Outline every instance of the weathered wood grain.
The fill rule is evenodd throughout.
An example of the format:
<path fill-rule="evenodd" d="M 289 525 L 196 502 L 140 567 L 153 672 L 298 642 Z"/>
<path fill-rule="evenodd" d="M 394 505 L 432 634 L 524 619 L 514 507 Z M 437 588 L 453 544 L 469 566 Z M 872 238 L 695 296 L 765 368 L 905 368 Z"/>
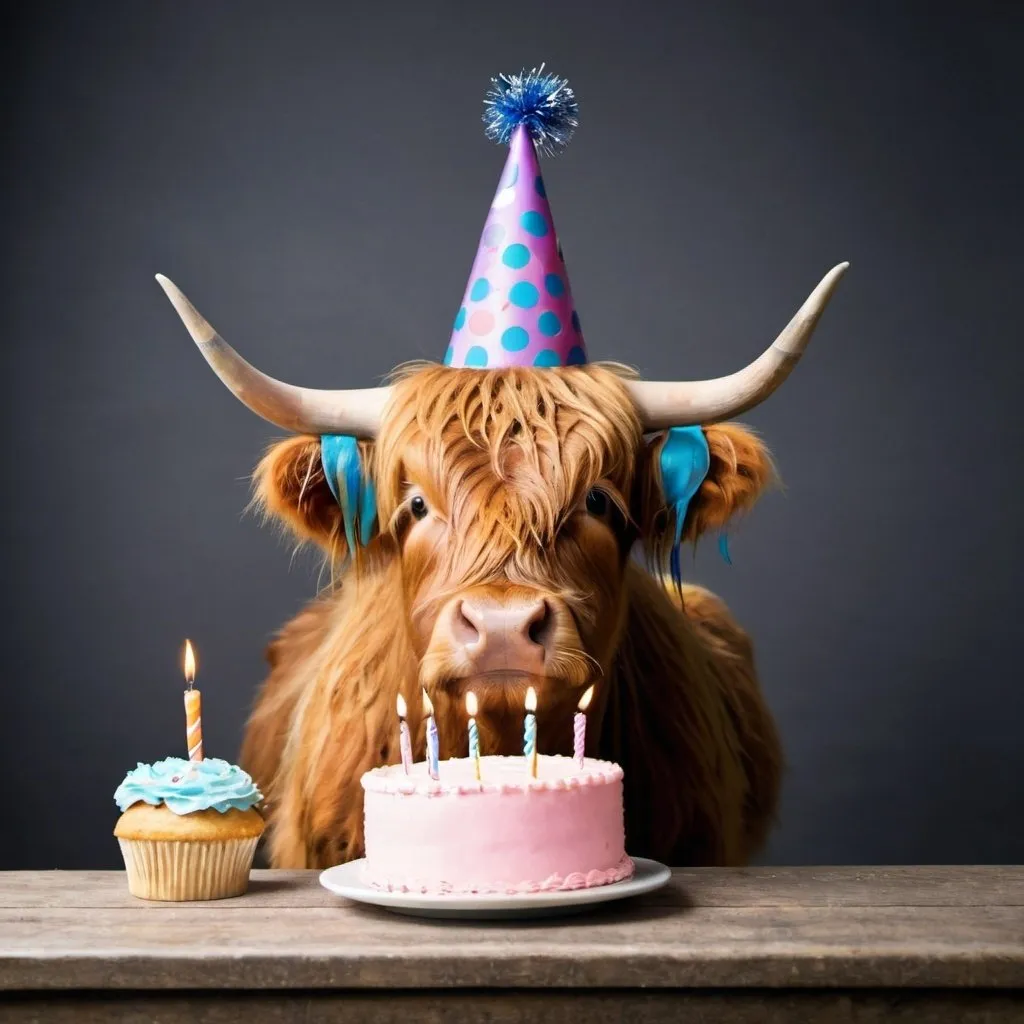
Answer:
<path fill-rule="evenodd" d="M 60 1000 L 71 990 L 116 990 L 125 994 L 124 1013 L 145 997 L 163 1001 L 166 1021 L 178 1021 L 171 989 L 205 990 L 211 1013 L 231 994 L 249 1000 L 260 989 L 269 1007 L 283 1005 L 280 990 L 335 990 L 341 1003 L 310 1003 L 319 1019 L 346 1020 L 351 1001 L 374 996 L 387 1001 L 402 990 L 434 990 L 439 998 L 451 998 L 456 988 L 519 990 L 521 1005 L 539 1013 L 534 997 L 540 989 L 575 990 L 579 999 L 592 989 L 660 990 L 697 999 L 702 989 L 757 990 L 778 1005 L 784 989 L 833 997 L 835 989 L 991 989 L 993 1000 L 1024 996 L 1024 868 L 968 868 L 772 869 L 679 871 L 668 888 L 645 899 L 613 904 L 583 916 L 534 922 L 487 923 L 422 921 L 341 901 L 318 886 L 316 872 L 256 872 L 247 897 L 210 903 L 162 904 L 134 900 L 120 872 L 45 872 L 0 874 L 0 989 Z M 663 1019 L 661 997 L 650 991 L 650 1020 Z M 430 1019 L 431 994 L 421 991 L 422 1008 L 413 1019 Z M 492 1020 L 547 1019 L 536 1016 L 503 1017 L 483 1007 Z M 858 1013 L 872 1013 L 870 998 L 857 999 Z M 828 1013 L 845 1013 L 850 1007 L 834 1000 Z"/>
<path fill-rule="evenodd" d="M 866 991 L 768 992 L 650 992 L 632 991 L 573 992 L 553 991 L 389 993 L 386 998 L 363 993 L 226 994 L 186 993 L 172 995 L 128 993 L 113 998 L 84 992 L 66 996 L 23 996 L 0 1002 L 0 1016 L 6 1024 L 175 1024 L 379 1024 L 459 1024 L 486 1021 L 490 1024 L 677 1024 L 681 1021 L 698 1021 L 702 1024 L 935 1024 L 956 1020 L 965 1024 L 1020 1024 L 1021 1004 L 1012 994 L 997 992 L 917 992 L 902 994 Z"/>
<path fill-rule="evenodd" d="M 239 908 L 223 914 L 184 905 L 174 908 L 4 910 L 0 914 L 0 989 L 98 988 L 425 988 L 455 986 L 512 987 L 801 987 L 805 986 L 1024 987 L 1024 915 L 1018 907 L 879 907 L 619 908 L 584 917 L 512 924 L 439 922 L 401 918 L 372 908 Z"/>
<path fill-rule="evenodd" d="M 668 887 L 634 901 L 634 905 L 678 907 L 825 906 L 1024 906 L 1024 867 L 967 867 L 779 868 L 676 870 Z M 0 908 L 126 908 L 144 905 L 129 895 L 123 872 L 103 871 L 79 872 L 51 871 L 47 872 L 0 872 Z M 299 908 L 347 905 L 317 884 L 318 872 L 254 870 L 250 890 L 244 898 L 193 905 L 225 913 L 241 908 L 264 907 Z M 175 906 L 151 904 L 150 909 Z"/>

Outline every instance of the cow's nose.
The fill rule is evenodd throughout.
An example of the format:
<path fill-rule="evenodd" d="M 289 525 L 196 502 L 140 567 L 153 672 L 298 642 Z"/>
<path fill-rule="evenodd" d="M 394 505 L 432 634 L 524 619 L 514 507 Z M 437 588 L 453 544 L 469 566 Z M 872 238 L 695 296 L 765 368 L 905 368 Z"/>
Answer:
<path fill-rule="evenodd" d="M 456 637 L 477 672 L 507 671 L 542 674 L 550 636 L 551 611 L 547 601 L 543 598 L 498 603 L 466 596 L 460 601 L 457 612 Z"/>

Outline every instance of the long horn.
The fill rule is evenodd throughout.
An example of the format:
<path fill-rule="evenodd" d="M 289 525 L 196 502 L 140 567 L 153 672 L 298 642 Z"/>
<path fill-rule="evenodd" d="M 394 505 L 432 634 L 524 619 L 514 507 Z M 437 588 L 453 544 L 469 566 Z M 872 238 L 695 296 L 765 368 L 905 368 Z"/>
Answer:
<path fill-rule="evenodd" d="M 203 356 L 220 379 L 237 398 L 251 410 L 275 425 L 294 432 L 317 434 L 345 434 L 369 439 L 375 437 L 391 389 L 386 387 L 356 390 L 320 390 L 294 386 L 265 375 L 246 361 L 224 341 L 177 287 L 165 276 L 157 273 L 156 278 L 173 305 Z"/>
<path fill-rule="evenodd" d="M 710 380 L 669 382 L 631 381 L 627 383 L 641 420 L 647 430 L 653 431 L 679 426 L 717 422 L 742 413 L 759 404 L 775 391 L 789 375 L 808 345 L 817 322 L 849 264 L 845 262 L 836 266 L 824 277 L 789 323 L 765 352 L 745 368 L 731 375 Z"/>

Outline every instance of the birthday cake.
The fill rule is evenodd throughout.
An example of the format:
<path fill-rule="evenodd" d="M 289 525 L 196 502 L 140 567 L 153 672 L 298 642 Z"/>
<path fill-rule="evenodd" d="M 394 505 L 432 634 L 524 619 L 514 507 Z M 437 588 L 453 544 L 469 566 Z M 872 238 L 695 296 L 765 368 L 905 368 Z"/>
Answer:
<path fill-rule="evenodd" d="M 601 760 L 539 755 L 535 777 L 530 776 L 524 757 L 483 756 L 478 782 L 474 758 L 442 760 L 433 779 L 426 762 L 385 766 L 367 772 L 361 779 L 365 795 L 365 882 L 378 889 L 426 893 L 531 893 L 601 886 L 631 877 L 634 867 L 624 847 L 623 772 L 618 765 Z"/>

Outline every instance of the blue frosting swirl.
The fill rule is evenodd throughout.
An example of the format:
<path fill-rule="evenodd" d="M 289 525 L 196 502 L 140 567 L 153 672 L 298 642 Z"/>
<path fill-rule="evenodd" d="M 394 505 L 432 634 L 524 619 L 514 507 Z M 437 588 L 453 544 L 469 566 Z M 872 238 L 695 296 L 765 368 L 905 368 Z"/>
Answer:
<path fill-rule="evenodd" d="M 165 804 L 173 812 L 180 815 L 210 809 L 223 813 L 231 809 L 246 811 L 262 800 L 262 795 L 249 774 L 240 768 L 221 759 L 211 758 L 193 762 L 180 758 L 167 758 L 150 765 L 141 763 L 128 773 L 115 792 L 114 799 L 121 811 L 140 801 L 154 805 Z"/>

